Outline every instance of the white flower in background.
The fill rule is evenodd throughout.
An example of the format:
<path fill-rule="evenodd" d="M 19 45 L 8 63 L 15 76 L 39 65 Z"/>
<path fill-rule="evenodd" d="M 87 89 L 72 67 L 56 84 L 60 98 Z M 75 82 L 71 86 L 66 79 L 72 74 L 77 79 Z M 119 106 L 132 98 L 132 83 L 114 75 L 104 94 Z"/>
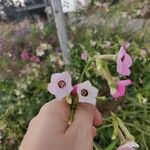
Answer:
<path fill-rule="evenodd" d="M 77 93 L 79 97 L 79 102 L 85 102 L 90 103 L 95 105 L 96 103 L 96 98 L 98 93 L 98 89 L 92 86 L 93 85 L 89 82 L 91 81 L 86 81 L 77 85 Z"/>
<path fill-rule="evenodd" d="M 51 45 L 45 43 L 41 43 L 40 45 L 36 50 L 36 55 L 39 56 L 43 56 L 45 53 L 46 48 L 47 49 L 51 49 Z"/>
<path fill-rule="evenodd" d="M 51 76 L 51 82 L 49 83 L 47 88 L 50 93 L 55 95 L 56 99 L 61 100 L 65 97 L 68 96 L 71 92 L 73 88 L 72 86 L 72 82 L 70 74 L 66 71 L 61 73 L 56 73 Z"/>

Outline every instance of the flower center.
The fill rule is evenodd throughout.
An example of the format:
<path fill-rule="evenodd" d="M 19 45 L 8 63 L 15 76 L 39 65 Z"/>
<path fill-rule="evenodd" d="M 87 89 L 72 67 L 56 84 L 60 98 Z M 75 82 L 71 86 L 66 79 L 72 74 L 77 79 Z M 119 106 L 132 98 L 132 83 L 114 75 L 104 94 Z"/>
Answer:
<path fill-rule="evenodd" d="M 61 79 L 58 83 L 58 87 L 60 88 L 64 88 L 66 86 L 66 82 L 62 80 Z"/>
<path fill-rule="evenodd" d="M 88 91 L 86 89 L 82 89 L 81 91 L 81 95 L 85 97 L 88 96 Z"/>
<path fill-rule="evenodd" d="M 121 62 L 123 62 L 125 58 L 124 54 L 121 58 Z"/>

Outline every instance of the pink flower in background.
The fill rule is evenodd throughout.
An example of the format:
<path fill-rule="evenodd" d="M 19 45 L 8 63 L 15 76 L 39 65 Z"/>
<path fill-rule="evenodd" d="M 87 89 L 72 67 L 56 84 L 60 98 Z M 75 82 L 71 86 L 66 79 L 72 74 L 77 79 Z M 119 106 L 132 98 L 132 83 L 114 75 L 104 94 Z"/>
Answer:
<path fill-rule="evenodd" d="M 47 88 L 50 93 L 55 95 L 56 99 L 61 100 L 65 97 L 68 96 L 71 92 L 73 88 L 72 86 L 72 82 L 70 74 L 66 71 L 61 73 L 56 73 L 51 76 L 51 82 L 49 83 Z"/>
<path fill-rule="evenodd" d="M 130 74 L 130 68 L 132 64 L 132 58 L 128 55 L 123 47 L 122 46 L 119 52 L 118 51 L 117 60 L 117 72 L 121 74 L 122 75 L 124 75 L 129 76 Z"/>
<path fill-rule="evenodd" d="M 83 51 L 81 54 L 81 59 L 83 60 L 87 60 L 88 58 L 88 52 L 87 51 Z"/>
<path fill-rule="evenodd" d="M 34 55 L 31 57 L 31 61 L 36 63 L 40 63 L 41 62 L 39 58 L 40 57 L 38 57 Z"/>
<path fill-rule="evenodd" d="M 24 50 L 21 54 L 21 59 L 25 61 L 29 60 L 30 58 L 30 53 L 28 51 Z"/>
<path fill-rule="evenodd" d="M 92 86 L 90 82 L 91 81 L 86 81 L 77 85 L 77 91 L 79 98 L 79 102 L 85 102 L 90 103 L 95 105 L 96 103 L 96 98 L 98 93 L 98 89 Z"/>
<path fill-rule="evenodd" d="M 120 147 L 117 148 L 117 150 L 135 150 L 135 148 L 139 148 L 139 146 L 136 142 L 132 141 L 130 141 L 126 143 L 125 144 L 120 146 Z"/>
<path fill-rule="evenodd" d="M 132 84 L 131 80 L 121 80 L 123 81 L 118 81 L 117 84 L 116 90 L 114 94 L 112 96 L 115 98 L 121 97 L 125 95 L 126 87 L 127 86 Z"/>

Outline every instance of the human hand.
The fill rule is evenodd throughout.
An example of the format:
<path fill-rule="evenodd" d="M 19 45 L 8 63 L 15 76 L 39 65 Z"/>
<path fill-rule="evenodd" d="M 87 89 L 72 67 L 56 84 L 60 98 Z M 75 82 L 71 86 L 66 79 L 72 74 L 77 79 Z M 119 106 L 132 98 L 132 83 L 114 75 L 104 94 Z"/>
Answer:
<path fill-rule="evenodd" d="M 75 114 L 74 119 L 71 125 L 69 127 L 68 124 L 69 113 L 70 111 L 69 106 L 64 100 L 62 101 L 53 100 L 42 107 L 38 115 L 30 122 L 28 130 L 25 136 L 19 149 L 20 150 L 92 150 L 93 146 L 93 138 L 96 134 L 96 130 L 95 126 L 101 125 L 102 121 L 101 115 L 95 106 L 87 103 L 79 103 L 76 110 Z"/>

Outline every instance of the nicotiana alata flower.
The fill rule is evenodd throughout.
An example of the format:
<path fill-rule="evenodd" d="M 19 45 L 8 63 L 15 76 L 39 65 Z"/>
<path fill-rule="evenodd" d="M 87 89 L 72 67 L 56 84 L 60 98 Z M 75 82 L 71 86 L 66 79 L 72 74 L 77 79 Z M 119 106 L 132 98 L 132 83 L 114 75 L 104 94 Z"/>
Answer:
<path fill-rule="evenodd" d="M 116 149 L 118 150 L 135 150 L 135 148 L 139 148 L 139 146 L 136 142 L 132 141 L 129 141 L 123 145 L 121 145 L 121 146 Z"/>
<path fill-rule="evenodd" d="M 50 93 L 55 95 L 56 99 L 61 100 L 65 97 L 68 96 L 71 92 L 73 88 L 72 86 L 72 82 L 70 74 L 66 71 L 61 73 L 56 73 L 51 76 L 51 82 L 49 83 L 47 88 Z"/>
<path fill-rule="evenodd" d="M 114 97 L 116 98 L 121 97 L 125 95 L 126 87 L 127 86 L 131 84 L 132 84 L 131 80 L 127 79 L 129 80 L 122 80 L 117 82 L 117 85 L 116 90 L 114 94 L 112 93 L 111 93 L 113 97 Z"/>
<path fill-rule="evenodd" d="M 128 55 L 123 47 L 121 47 L 119 53 L 118 51 L 117 60 L 117 72 L 121 74 L 122 75 L 124 75 L 129 76 L 130 74 L 130 68 L 132 64 L 132 58 Z"/>
<path fill-rule="evenodd" d="M 95 105 L 96 103 L 96 98 L 98 93 L 98 89 L 92 86 L 93 85 L 89 82 L 91 81 L 86 81 L 77 85 L 77 93 L 79 97 L 79 102 L 84 102 L 91 103 Z"/>

